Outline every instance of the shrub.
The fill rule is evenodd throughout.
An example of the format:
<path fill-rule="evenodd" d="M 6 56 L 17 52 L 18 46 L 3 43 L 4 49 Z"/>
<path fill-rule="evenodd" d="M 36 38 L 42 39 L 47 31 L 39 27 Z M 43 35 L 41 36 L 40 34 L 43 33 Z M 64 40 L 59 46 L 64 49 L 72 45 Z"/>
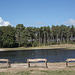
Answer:
<path fill-rule="evenodd" d="M 49 42 L 45 45 L 54 45 L 58 44 L 59 46 L 60 42 Z"/>
<path fill-rule="evenodd" d="M 32 47 L 32 43 L 31 42 L 27 42 L 26 47 Z"/>
<path fill-rule="evenodd" d="M 34 47 L 38 46 L 38 42 L 37 44 L 36 40 L 33 44 L 33 48 Z"/>

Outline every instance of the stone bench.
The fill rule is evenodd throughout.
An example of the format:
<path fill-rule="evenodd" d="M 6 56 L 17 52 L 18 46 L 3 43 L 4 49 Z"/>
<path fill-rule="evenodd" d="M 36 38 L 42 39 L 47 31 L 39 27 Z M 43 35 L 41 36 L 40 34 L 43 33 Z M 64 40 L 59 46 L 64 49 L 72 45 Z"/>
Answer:
<path fill-rule="evenodd" d="M 75 61 L 75 59 L 71 58 L 72 59 L 67 59 L 66 62 L 66 66 L 68 66 L 68 63 L 71 61 Z"/>
<path fill-rule="evenodd" d="M 11 67 L 11 61 L 10 63 L 9 59 L 0 59 L 1 62 L 7 62 L 7 68 L 10 67 Z"/>
<path fill-rule="evenodd" d="M 47 68 L 47 59 L 27 59 L 28 67 L 30 67 L 30 62 L 43 62 L 44 61 L 46 65 Z"/>

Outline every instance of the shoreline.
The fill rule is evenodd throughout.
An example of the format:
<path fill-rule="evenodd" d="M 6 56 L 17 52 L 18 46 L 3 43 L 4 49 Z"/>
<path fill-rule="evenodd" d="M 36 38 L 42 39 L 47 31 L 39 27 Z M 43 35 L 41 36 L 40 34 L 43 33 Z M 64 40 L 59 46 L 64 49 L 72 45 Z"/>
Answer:
<path fill-rule="evenodd" d="M 27 47 L 29 48 L 24 47 L 12 48 L 0 48 L 0 51 L 11 51 L 24 50 L 34 50 L 38 49 L 36 50 L 45 49 L 59 49 L 72 50 L 70 49 L 75 50 L 75 45 L 73 44 L 61 44 L 59 45 L 53 45 L 45 46 L 33 47 Z"/>

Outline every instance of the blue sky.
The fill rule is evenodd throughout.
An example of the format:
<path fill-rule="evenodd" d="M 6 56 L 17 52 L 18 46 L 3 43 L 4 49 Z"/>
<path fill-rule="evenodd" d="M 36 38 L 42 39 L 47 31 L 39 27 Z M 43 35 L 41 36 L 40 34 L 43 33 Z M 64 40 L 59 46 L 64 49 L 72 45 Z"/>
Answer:
<path fill-rule="evenodd" d="M 71 24 L 75 25 L 75 0 L 0 0 L 0 26 L 4 25 L 8 25 L 9 24 L 15 27 L 17 24 L 22 24 L 27 27 L 29 26 L 34 27 L 46 26 L 50 26 L 51 27 L 53 25 L 59 25 L 63 24 L 68 25 L 73 25 Z"/>

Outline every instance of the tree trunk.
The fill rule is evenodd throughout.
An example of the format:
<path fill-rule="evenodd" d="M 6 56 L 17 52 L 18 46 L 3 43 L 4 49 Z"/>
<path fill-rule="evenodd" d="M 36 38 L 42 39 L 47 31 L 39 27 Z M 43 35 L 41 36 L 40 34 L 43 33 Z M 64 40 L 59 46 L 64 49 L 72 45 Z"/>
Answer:
<path fill-rule="evenodd" d="M 19 43 L 19 48 L 21 45 L 21 32 L 19 32 L 19 41 L 18 39 Z"/>
<path fill-rule="evenodd" d="M 67 44 L 69 41 L 69 34 L 67 32 Z"/>
<path fill-rule="evenodd" d="M 50 38 L 48 32 L 47 34 L 48 40 L 47 38 L 48 42 L 50 42 Z"/>
<path fill-rule="evenodd" d="M 56 42 L 58 42 L 58 34 L 56 34 Z"/>
<path fill-rule="evenodd" d="M 44 45 L 46 45 L 46 33 L 44 33 Z"/>
<path fill-rule="evenodd" d="M 73 33 L 71 33 L 71 41 L 73 44 Z"/>
<path fill-rule="evenodd" d="M 63 33 L 61 33 L 61 43 L 63 40 Z"/>
<path fill-rule="evenodd" d="M 39 34 L 39 46 L 40 44 L 40 38 L 41 40 L 40 35 L 40 31 Z"/>

